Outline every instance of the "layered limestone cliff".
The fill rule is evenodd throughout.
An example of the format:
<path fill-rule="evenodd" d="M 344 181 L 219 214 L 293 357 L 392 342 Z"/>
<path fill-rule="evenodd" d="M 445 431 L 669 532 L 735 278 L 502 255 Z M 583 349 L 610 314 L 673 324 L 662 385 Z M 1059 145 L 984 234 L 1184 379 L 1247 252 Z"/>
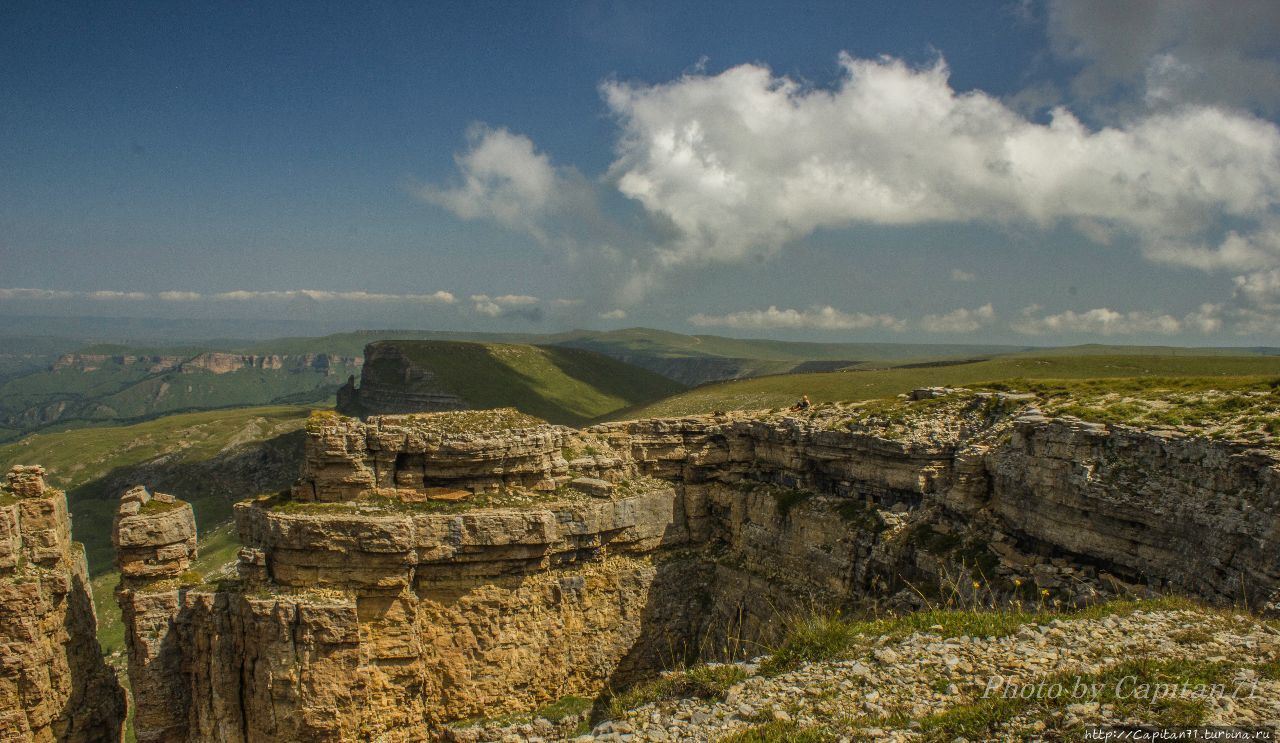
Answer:
<path fill-rule="evenodd" d="M 124 693 L 110 668 L 104 663 L 96 637 L 96 625 L 83 548 L 70 540 L 70 520 L 64 492 L 46 487 L 40 467 L 14 467 L 7 475 L 7 481 L 0 489 L 0 741 L 17 741 L 105 743 L 119 741 L 125 714 Z"/>
<path fill-rule="evenodd" d="M 238 581 L 203 587 L 181 578 L 182 530 L 165 529 L 145 567 L 163 566 L 170 578 L 134 590 L 126 611 L 136 688 L 153 682 L 171 702 L 163 719 L 139 722 L 139 740 L 419 740 L 433 738 L 450 720 L 533 709 L 568 695 L 593 696 L 684 660 L 749 656 L 777 638 L 788 615 L 877 602 L 908 609 L 931 591 L 980 592 L 990 601 L 1017 601 L 1025 590 L 1076 605 L 1123 593 L 1171 589 L 1212 600 L 1272 604 L 1280 584 L 1280 458 L 1236 443 L 1044 418 L 1024 396 L 940 392 L 913 403 L 929 415 L 861 417 L 839 410 L 801 417 L 729 415 L 623 422 L 580 430 L 535 423 L 511 410 L 355 419 L 316 417 L 309 424 L 302 476 L 290 491 L 237 504 L 236 519 L 242 542 Z"/>
<path fill-rule="evenodd" d="M 186 709 L 191 702 L 182 664 L 183 653 L 177 648 L 178 638 L 177 628 L 182 596 L 179 588 L 197 551 L 194 513 L 190 505 L 166 494 L 150 492 L 138 486 L 122 495 L 113 525 L 113 539 L 121 580 L 115 595 L 122 610 L 129 660 L 129 678 L 134 704 L 134 726 L 138 742 L 188 740 Z"/>
<path fill-rule="evenodd" d="M 84 373 L 97 371 L 107 366 L 143 366 L 149 374 L 161 373 L 175 370 L 186 371 L 205 371 L 217 374 L 231 373 L 245 369 L 296 370 L 313 370 L 332 374 L 336 368 L 359 368 L 363 363 L 363 358 L 317 353 L 283 355 L 271 354 L 240 354 L 221 352 L 205 352 L 195 356 L 71 353 L 62 355 L 50 367 L 51 371 L 72 370 Z"/>

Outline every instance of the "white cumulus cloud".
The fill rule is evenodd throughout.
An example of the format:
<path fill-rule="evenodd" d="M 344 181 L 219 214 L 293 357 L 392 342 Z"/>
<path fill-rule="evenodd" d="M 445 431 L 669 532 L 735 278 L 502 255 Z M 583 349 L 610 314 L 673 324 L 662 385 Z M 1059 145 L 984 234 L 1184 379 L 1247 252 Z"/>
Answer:
<path fill-rule="evenodd" d="M 1098 335 L 1105 336 L 1151 334 L 1173 335 L 1183 331 L 1183 322 L 1168 314 L 1159 314 L 1141 311 L 1120 312 L 1106 308 L 1095 308 L 1080 313 L 1070 310 L 1057 314 L 1038 317 L 1027 316 L 1011 325 L 1016 332 L 1031 335 L 1062 334 L 1068 333 Z"/>
<path fill-rule="evenodd" d="M 903 330 L 906 322 L 886 314 L 847 313 L 828 306 L 814 307 L 806 310 L 780 309 L 773 305 L 764 310 L 747 310 L 720 315 L 696 314 L 687 319 L 691 324 L 701 327 L 725 327 L 738 329 L 807 328 L 827 330 L 843 330 L 880 328 L 894 330 Z"/>
<path fill-rule="evenodd" d="M 1236 296 L 1250 305 L 1260 309 L 1275 310 L 1280 310 L 1280 269 L 1273 269 L 1235 277 Z"/>
<path fill-rule="evenodd" d="M 602 91 L 622 130 L 611 174 L 621 192 L 673 227 L 676 236 L 657 250 L 657 267 L 742 259 L 771 252 L 818 229 L 858 224 L 911 225 L 932 222 L 1020 222 L 1044 228 L 1066 221 L 1098 240 L 1119 233 L 1132 235 L 1150 254 L 1187 265 L 1205 264 L 1207 255 L 1234 256 L 1246 252 L 1226 239 L 1206 243 L 1203 238 L 1226 218 L 1243 224 L 1235 236 L 1268 257 L 1243 260 L 1250 266 L 1280 262 L 1280 255 L 1257 230 L 1259 223 L 1275 215 L 1280 194 L 1280 128 L 1241 112 L 1205 106 L 1186 106 L 1136 117 L 1122 126 L 1092 130 L 1065 108 L 1055 109 L 1048 124 L 1034 123 L 984 91 L 955 91 L 943 62 L 919 70 L 892 58 L 858 59 L 843 55 L 841 79 L 830 89 L 812 87 L 756 64 L 741 65 L 715 75 L 690 74 L 664 84 L 605 83 Z"/>
<path fill-rule="evenodd" d="M 539 310 L 528 310 L 540 302 L 540 298 L 529 295 L 520 295 L 510 294 L 492 297 L 486 294 L 477 294 L 469 296 L 474 305 L 474 309 L 477 313 L 491 317 L 500 317 L 512 315 L 517 315 L 529 318 L 540 317 Z"/>
<path fill-rule="evenodd" d="M 451 304 L 457 301 L 452 293 L 445 291 L 438 291 L 428 294 L 411 293 L 407 294 L 374 293 L 362 291 L 335 291 L 302 289 L 304 290 L 235 290 L 216 293 L 209 296 L 213 299 L 223 301 L 247 301 L 308 299 L 320 302 L 343 301 L 369 303 L 402 302 L 437 304 Z"/>
<path fill-rule="evenodd" d="M 627 312 L 624 310 L 619 308 L 599 313 L 599 318 L 604 320 L 613 321 L 624 320 L 627 316 Z"/>
<path fill-rule="evenodd" d="M 45 300 L 68 299 L 78 296 L 76 292 L 31 288 L 0 288 L 0 300 Z"/>
<path fill-rule="evenodd" d="M 541 218 L 552 208 L 558 192 L 560 177 L 545 154 L 536 151 L 530 138 L 501 129 L 493 129 L 477 124 L 468 131 L 469 150 L 454 157 L 462 182 L 452 187 L 429 185 L 421 187 L 418 194 L 424 199 L 447 209 L 463 219 L 490 218 L 509 227 L 519 229 L 536 229 Z"/>
<path fill-rule="evenodd" d="M 997 318 L 992 304 L 987 304 L 974 309 L 960 308 L 945 314 L 929 314 L 921 318 L 920 325 L 923 330 L 933 333 L 962 333 L 973 332 L 993 322 Z"/>
<path fill-rule="evenodd" d="M 975 273 L 967 271 L 957 268 L 953 268 L 950 273 L 950 279 L 955 282 L 961 282 L 963 283 L 975 281 L 977 277 Z"/>

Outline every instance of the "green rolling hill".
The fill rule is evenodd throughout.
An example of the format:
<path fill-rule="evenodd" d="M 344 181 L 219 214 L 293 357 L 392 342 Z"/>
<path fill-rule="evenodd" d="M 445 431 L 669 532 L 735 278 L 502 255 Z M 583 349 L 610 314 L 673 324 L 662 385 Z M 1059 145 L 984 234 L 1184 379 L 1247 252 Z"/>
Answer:
<path fill-rule="evenodd" d="M 95 345 L 63 354 L 41 369 L 0 380 L 0 441 L 48 428 L 133 422 L 179 412 L 271 404 L 312 403 L 331 400 L 333 393 L 348 376 L 358 371 L 360 357 L 311 352 L 302 354 L 259 354 L 198 347 L 139 348 Z"/>
<path fill-rule="evenodd" d="M 274 406 L 200 412 L 167 416 L 129 426 L 107 426 L 38 433 L 0 446 L 0 471 L 17 464 L 43 464 L 50 483 L 67 491 L 73 517 L 73 538 L 84 543 L 92 573 L 108 569 L 114 560 L 109 531 L 119 494 L 136 483 L 173 493 L 192 503 L 201 527 L 229 520 L 232 503 L 250 496 L 283 488 L 295 478 L 301 463 L 302 428 L 311 409 L 298 406 Z"/>
<path fill-rule="evenodd" d="M 38 433 L 0 447 L 0 472 L 16 464 L 43 464 L 49 483 L 67 491 L 72 516 L 73 538 L 85 544 L 97 612 L 100 642 L 108 656 L 123 647 L 119 610 L 111 593 L 118 582 L 110 533 L 118 496 L 136 483 L 176 495 L 194 504 L 202 552 L 197 568 L 208 572 L 234 559 L 238 543 L 228 523 L 233 502 L 261 493 L 281 490 L 296 478 L 302 459 L 302 429 L 311 409 L 297 406 L 275 406 L 199 412 L 167 416 L 137 424 Z"/>
<path fill-rule="evenodd" d="M 667 397 L 682 390 L 684 386 L 663 376 L 591 351 L 557 346 L 449 341 L 389 340 L 376 342 L 367 346 L 360 388 L 350 403 L 339 402 L 344 412 L 367 414 L 410 412 L 435 409 L 511 407 L 553 423 L 580 424 L 626 408 Z"/>
<path fill-rule="evenodd" d="M 38 337 L 0 337 L 0 441 L 12 440 L 34 431 L 91 425 L 119 425 L 180 412 L 272 404 L 327 404 L 346 377 L 359 373 L 364 346 L 381 340 L 488 343 L 593 352 L 689 386 L 768 375 L 950 363 L 1026 355 L 1275 355 L 1280 349 L 1180 348 L 1101 346 L 1043 349 L 1003 345 L 858 343 L 814 343 L 682 334 L 644 328 L 603 332 L 579 330 L 553 334 L 487 334 L 410 330 L 371 330 L 312 337 L 292 337 L 261 341 L 212 340 L 185 346 L 82 345 L 73 339 Z M 556 421 L 573 422 L 589 419 L 611 404 L 594 398 L 595 393 L 580 388 L 570 397 L 544 406 Z M 605 389 L 616 374 L 631 382 L 632 371 L 622 370 L 588 383 L 595 390 Z M 641 384 L 640 397 L 671 393 L 651 381 Z M 625 389 L 605 393 L 634 406 L 643 400 L 627 397 Z M 555 418 L 558 408 L 568 404 L 583 407 L 567 417 Z M 581 366 L 559 351 L 566 368 Z M 522 374 L 506 379 L 519 387 Z"/>

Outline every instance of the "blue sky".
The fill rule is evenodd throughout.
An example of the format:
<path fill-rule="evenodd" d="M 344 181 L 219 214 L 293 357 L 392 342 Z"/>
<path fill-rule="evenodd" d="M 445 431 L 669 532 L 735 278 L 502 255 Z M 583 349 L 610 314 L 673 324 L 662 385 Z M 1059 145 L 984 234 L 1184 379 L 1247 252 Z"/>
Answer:
<path fill-rule="evenodd" d="M 681 331 L 812 339 L 962 342 L 1240 344 L 1280 342 L 1280 6 L 1270 2 L 1170 3 L 457 3 L 349 4 L 5 3 L 0 18 L 0 313 L 176 317 L 305 317 L 334 328 L 383 326 L 531 331 L 647 325 Z"/>

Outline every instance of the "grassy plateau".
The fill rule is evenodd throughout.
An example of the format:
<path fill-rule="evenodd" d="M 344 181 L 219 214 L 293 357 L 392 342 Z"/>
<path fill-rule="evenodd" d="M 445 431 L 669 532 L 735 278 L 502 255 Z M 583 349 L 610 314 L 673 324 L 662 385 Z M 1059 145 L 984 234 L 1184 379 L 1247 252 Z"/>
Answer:
<path fill-rule="evenodd" d="M 1062 380 L 1199 377 L 1208 380 L 1202 386 L 1241 384 L 1241 377 L 1251 377 L 1250 384 L 1280 375 L 1280 357 L 1252 356 L 1119 355 L 1086 353 L 1074 354 L 1056 353 L 1039 355 L 1014 355 L 978 362 L 868 370 L 778 375 L 704 385 L 679 394 L 611 416 L 633 418 L 703 414 L 721 410 L 745 410 L 785 408 L 806 393 L 814 403 L 868 400 L 892 396 L 925 386 L 980 386 L 1003 382 L 1009 387 L 1026 386 L 1033 380 Z"/>

